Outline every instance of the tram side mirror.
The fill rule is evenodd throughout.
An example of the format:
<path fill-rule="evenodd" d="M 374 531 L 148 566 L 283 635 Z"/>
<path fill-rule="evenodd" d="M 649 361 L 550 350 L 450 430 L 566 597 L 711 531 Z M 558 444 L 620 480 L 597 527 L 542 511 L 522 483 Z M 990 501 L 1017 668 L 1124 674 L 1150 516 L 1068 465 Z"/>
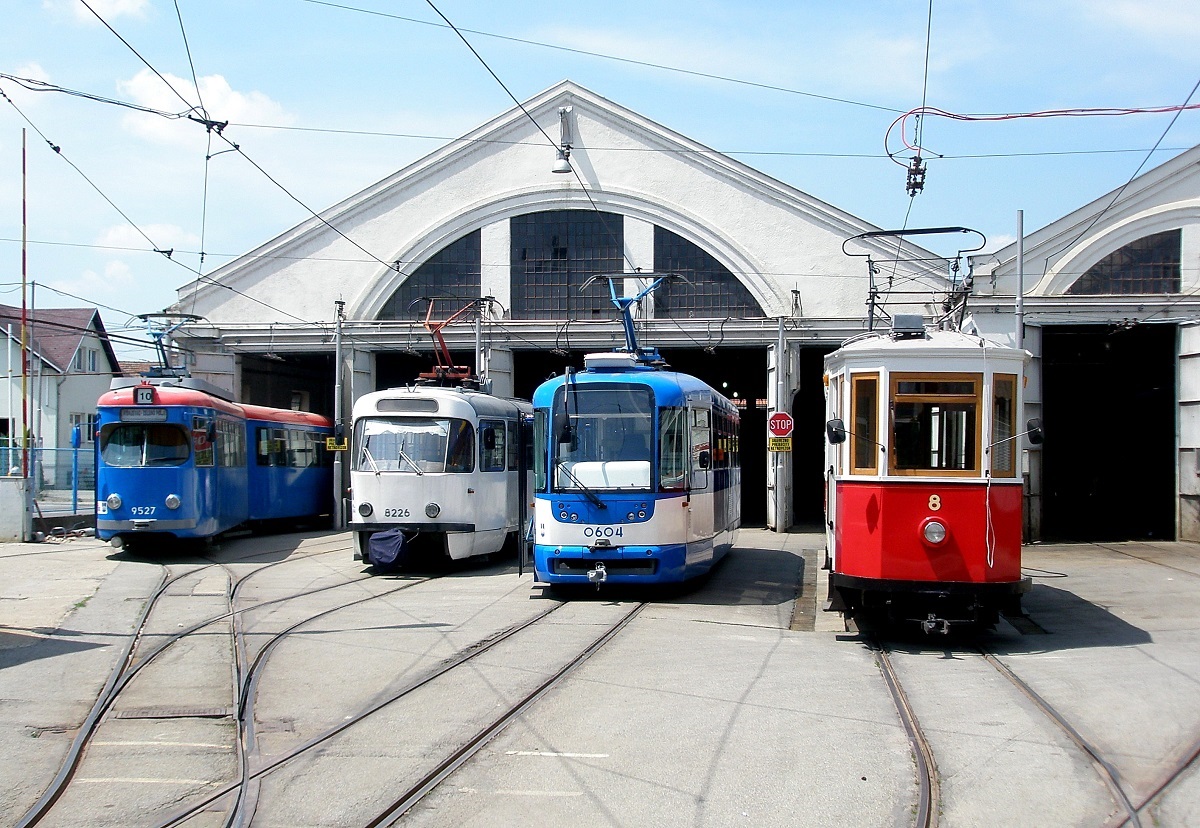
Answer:
<path fill-rule="evenodd" d="M 700 469 L 709 469 L 711 466 L 711 453 L 707 450 L 703 450 L 699 452 L 697 459 L 697 464 Z"/>
<path fill-rule="evenodd" d="M 215 443 L 217 430 L 215 421 L 210 421 L 205 428 L 207 440 L 210 444 Z"/>
<path fill-rule="evenodd" d="M 494 428 L 487 428 L 482 430 L 482 440 L 484 449 L 488 451 L 494 451 L 496 446 L 496 434 Z"/>
<path fill-rule="evenodd" d="M 340 442 L 345 436 L 345 427 L 343 423 L 339 423 L 334 426 L 333 432 L 333 436 Z"/>
<path fill-rule="evenodd" d="M 827 421 L 826 426 L 827 440 L 832 444 L 839 444 L 845 442 L 847 435 L 844 423 L 841 419 L 835 418 Z"/>
<path fill-rule="evenodd" d="M 1044 441 L 1044 432 L 1040 418 L 1031 418 L 1027 423 L 1027 438 L 1030 445 L 1041 445 Z"/>

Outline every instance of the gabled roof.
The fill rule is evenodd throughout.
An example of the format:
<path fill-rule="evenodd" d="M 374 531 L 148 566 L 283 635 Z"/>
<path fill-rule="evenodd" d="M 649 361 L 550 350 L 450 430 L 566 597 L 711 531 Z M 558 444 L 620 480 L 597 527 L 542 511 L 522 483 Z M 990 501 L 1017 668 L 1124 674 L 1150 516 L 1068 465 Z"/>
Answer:
<path fill-rule="evenodd" d="M 118 361 L 110 343 L 98 310 L 94 308 L 44 308 L 28 311 L 27 320 L 30 331 L 30 344 L 32 351 L 60 373 L 67 373 L 84 337 L 90 333 L 98 336 L 110 365 L 116 370 Z M 0 328 L 6 331 L 11 325 L 14 341 L 18 343 L 22 340 L 20 332 L 22 312 L 20 308 L 0 305 Z"/>

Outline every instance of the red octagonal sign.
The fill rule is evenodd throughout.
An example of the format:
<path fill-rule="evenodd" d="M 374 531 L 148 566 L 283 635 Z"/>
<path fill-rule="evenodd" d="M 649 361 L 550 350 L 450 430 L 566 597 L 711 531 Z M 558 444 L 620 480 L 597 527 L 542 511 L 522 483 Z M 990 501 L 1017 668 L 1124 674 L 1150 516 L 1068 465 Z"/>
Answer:
<path fill-rule="evenodd" d="M 768 426 L 770 434 L 775 437 L 788 437 L 792 435 L 794 424 L 793 418 L 787 412 L 776 412 L 769 417 Z"/>

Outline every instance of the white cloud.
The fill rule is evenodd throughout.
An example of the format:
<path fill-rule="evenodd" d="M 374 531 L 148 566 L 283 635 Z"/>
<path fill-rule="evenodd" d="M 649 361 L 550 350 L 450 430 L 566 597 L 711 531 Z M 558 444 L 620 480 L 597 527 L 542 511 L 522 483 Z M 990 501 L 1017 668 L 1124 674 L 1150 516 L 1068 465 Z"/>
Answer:
<path fill-rule="evenodd" d="M 1147 3 L 1142 0 L 1087 0 L 1076 5 L 1082 14 L 1098 23 L 1131 33 L 1136 33 L 1157 41 L 1159 46 L 1187 38 L 1189 47 L 1195 45 L 1190 41 L 1200 33 L 1200 6 L 1193 0 L 1157 0 L 1153 3 Z"/>
<path fill-rule="evenodd" d="M 92 296 L 117 297 L 135 295 L 141 292 L 132 270 L 126 262 L 118 260 L 111 260 L 105 264 L 102 274 L 90 269 L 85 270 L 73 279 L 55 279 L 45 281 L 50 290 L 59 290 L 74 296 L 85 297 Z"/>
<path fill-rule="evenodd" d="M 164 75 L 170 86 L 146 68 L 130 79 L 118 83 L 119 90 L 137 104 L 164 112 L 178 113 L 188 109 L 184 99 L 197 107 L 201 99 L 209 118 L 219 122 L 268 123 L 274 125 L 290 125 L 295 119 L 280 105 L 262 93 L 254 91 L 244 93 L 234 90 L 222 75 L 212 75 L 199 77 L 199 97 L 192 82 L 169 73 Z M 203 126 L 186 119 L 172 120 L 146 113 L 131 113 L 124 118 L 124 127 L 134 134 L 156 143 L 189 144 L 202 139 L 205 133 Z"/>
<path fill-rule="evenodd" d="M 200 241 L 198 236 L 172 224 L 148 224 L 140 227 L 159 249 L 195 249 L 199 247 Z M 148 246 L 146 239 L 135 229 L 127 225 L 115 225 L 101 232 L 95 243 L 101 246 L 145 250 Z"/>
<path fill-rule="evenodd" d="M 99 16 L 108 21 L 121 17 L 144 18 L 151 7 L 150 0 L 89 0 L 89 4 Z M 71 13 L 77 20 L 99 23 L 95 16 L 78 0 L 43 0 L 42 5 L 45 9 L 59 13 Z"/>

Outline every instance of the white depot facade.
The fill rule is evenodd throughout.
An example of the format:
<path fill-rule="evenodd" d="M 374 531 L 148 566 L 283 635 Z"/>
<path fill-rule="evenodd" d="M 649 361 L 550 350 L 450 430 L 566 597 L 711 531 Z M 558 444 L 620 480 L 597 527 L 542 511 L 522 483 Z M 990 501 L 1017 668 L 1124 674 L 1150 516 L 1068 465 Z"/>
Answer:
<path fill-rule="evenodd" d="M 652 273 L 680 273 L 639 306 L 637 328 L 642 343 L 658 346 L 672 366 L 699 376 L 741 402 L 745 520 L 781 530 L 821 520 L 822 356 L 867 326 L 868 259 L 886 263 L 912 304 L 898 309 L 936 319 L 951 283 L 931 252 L 894 238 L 860 237 L 879 229 L 570 82 L 563 82 L 182 289 L 175 310 L 203 318 L 178 330 L 175 340 L 193 354 L 191 371 L 250 403 L 305 407 L 338 416 L 362 393 L 410 381 L 435 358 L 423 323 L 429 298 L 435 299 L 431 319 L 439 322 L 483 298 L 442 331 L 456 363 L 474 365 L 492 379 L 494 393 L 527 396 L 549 374 L 582 364 L 582 355 L 623 341 L 605 284 L 584 285 L 595 274 L 618 274 L 619 291 L 632 296 Z M 1191 341 L 1179 319 L 1195 311 L 1186 292 L 1196 276 L 1194 218 L 1181 204 L 1198 193 L 1183 156 L 1131 183 L 1114 210 L 1098 202 L 1025 239 L 1025 260 L 1054 260 L 1025 283 L 1025 343 L 1035 355 L 1030 381 L 1031 410 L 1053 427 L 1059 415 L 1040 391 L 1044 373 L 1080 374 L 1063 354 L 1117 323 L 1140 339 L 1144 330 L 1170 331 L 1181 342 Z M 1167 225 L 1182 234 L 1185 280 L 1167 295 L 1072 295 L 1077 276 Z M 1015 252 L 975 261 L 975 321 L 981 330 L 1016 339 Z M 1045 489 L 1059 470 L 1051 431 L 1045 454 L 1030 457 L 1031 533 L 1061 526 L 1041 511 L 1074 506 Z M 788 409 L 798 424 L 792 452 L 767 453 L 767 416 Z M 1176 463 L 1184 450 L 1173 435 L 1182 397 L 1171 387 L 1171 421 L 1146 424 L 1168 434 Z M 1153 324 L 1131 324 L 1133 307 L 1151 307 L 1162 312 Z M 1180 349 L 1153 356 L 1176 365 Z M 1169 506 L 1177 515 L 1179 496 L 1172 481 Z M 1056 249 L 1091 222 L 1079 242 Z M 1130 203 L 1130 189 L 1146 195 Z"/>

